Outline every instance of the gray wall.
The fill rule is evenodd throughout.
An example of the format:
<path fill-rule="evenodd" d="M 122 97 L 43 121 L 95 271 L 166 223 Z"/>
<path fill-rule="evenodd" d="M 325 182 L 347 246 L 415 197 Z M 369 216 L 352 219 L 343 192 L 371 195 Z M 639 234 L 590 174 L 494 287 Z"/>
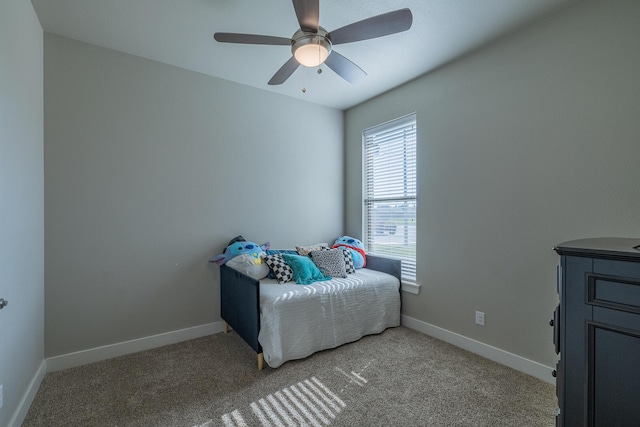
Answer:
<path fill-rule="evenodd" d="M 403 314 L 553 367 L 556 359 L 551 342 L 552 331 L 547 323 L 557 302 L 555 273 L 557 258 L 552 246 L 570 239 L 598 236 L 640 236 L 640 187 L 637 174 L 640 157 L 640 4 L 637 0 L 586 1 L 346 112 L 346 158 L 347 162 L 346 233 L 361 234 L 361 131 L 369 126 L 417 111 L 419 200 L 418 282 L 423 285 L 419 295 L 403 294 Z M 474 325 L 474 310 L 486 312 L 486 327 Z"/>
<path fill-rule="evenodd" d="M 259 243 L 270 241 L 275 248 L 335 239 L 343 230 L 343 113 L 241 85 L 45 33 L 45 141 L 46 353 L 48 357 L 219 321 L 218 267 L 206 264 L 209 257 L 221 252 L 227 241 L 238 234 Z"/>
<path fill-rule="evenodd" d="M 29 383 L 35 378 L 44 359 L 44 210 L 43 157 L 43 33 L 30 2 L 21 0 L 0 1 L 0 297 L 9 301 L 9 305 L 0 311 L 0 382 L 3 386 L 3 406 L 0 410 L 0 426 L 6 426 L 16 419 L 20 403 L 28 389 Z"/>

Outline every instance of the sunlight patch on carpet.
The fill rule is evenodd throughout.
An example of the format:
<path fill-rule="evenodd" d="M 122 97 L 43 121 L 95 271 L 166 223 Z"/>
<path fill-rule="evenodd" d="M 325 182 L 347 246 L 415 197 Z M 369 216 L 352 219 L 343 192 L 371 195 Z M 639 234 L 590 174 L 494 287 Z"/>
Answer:
<path fill-rule="evenodd" d="M 372 359 L 358 372 L 350 371 L 352 372 L 348 373 L 339 367 L 335 367 L 335 369 L 349 379 L 349 381 L 345 387 L 339 391 L 342 393 L 345 392 L 348 387 L 352 384 L 355 384 L 363 388 L 368 382 L 361 374 L 376 360 Z"/>
<path fill-rule="evenodd" d="M 305 426 L 322 427 L 330 424 L 347 404 L 319 380 L 315 376 L 311 378 L 290 386 L 251 403 L 245 411 L 246 420 L 239 409 L 232 411 L 221 416 L 222 421 L 226 427 L 246 427 L 250 425 L 259 425 L 263 427 L 280 427 Z M 207 422 L 193 427 L 208 427 L 213 425 L 213 420 L 208 420 Z"/>
<path fill-rule="evenodd" d="M 241 415 L 239 411 L 235 410 L 230 414 L 226 414 L 222 416 L 222 419 L 226 426 L 243 427 L 247 427 L 247 425 Z"/>

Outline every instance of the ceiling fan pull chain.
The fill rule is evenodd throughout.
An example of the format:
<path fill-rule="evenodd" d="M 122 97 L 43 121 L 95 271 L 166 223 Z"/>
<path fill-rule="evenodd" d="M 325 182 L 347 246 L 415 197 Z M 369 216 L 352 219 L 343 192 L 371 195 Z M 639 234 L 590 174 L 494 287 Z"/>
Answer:
<path fill-rule="evenodd" d="M 306 93 L 306 86 L 305 82 L 306 78 L 306 67 L 303 67 L 302 74 L 302 92 L 305 93 Z"/>

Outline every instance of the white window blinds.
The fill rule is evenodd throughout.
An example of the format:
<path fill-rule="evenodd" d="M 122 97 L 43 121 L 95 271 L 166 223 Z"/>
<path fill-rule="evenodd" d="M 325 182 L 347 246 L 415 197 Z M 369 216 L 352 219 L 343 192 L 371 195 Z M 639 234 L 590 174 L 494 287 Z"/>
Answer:
<path fill-rule="evenodd" d="M 416 210 L 417 193 L 416 188 L 416 116 L 413 114 L 363 131 L 364 152 L 364 239 L 368 253 L 402 259 L 402 280 L 407 282 L 416 283 L 416 247 L 417 233 Z"/>

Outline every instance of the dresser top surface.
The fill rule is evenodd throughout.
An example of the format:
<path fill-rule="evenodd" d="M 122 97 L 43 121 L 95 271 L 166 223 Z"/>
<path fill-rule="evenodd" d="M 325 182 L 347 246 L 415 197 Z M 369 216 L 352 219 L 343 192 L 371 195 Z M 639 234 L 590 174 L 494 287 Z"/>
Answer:
<path fill-rule="evenodd" d="M 559 255 L 567 255 L 591 257 L 616 258 L 629 259 L 640 263 L 640 238 L 629 238 L 605 237 L 603 238 L 595 238 L 575 240 L 562 243 L 558 245 L 554 248 Z"/>

